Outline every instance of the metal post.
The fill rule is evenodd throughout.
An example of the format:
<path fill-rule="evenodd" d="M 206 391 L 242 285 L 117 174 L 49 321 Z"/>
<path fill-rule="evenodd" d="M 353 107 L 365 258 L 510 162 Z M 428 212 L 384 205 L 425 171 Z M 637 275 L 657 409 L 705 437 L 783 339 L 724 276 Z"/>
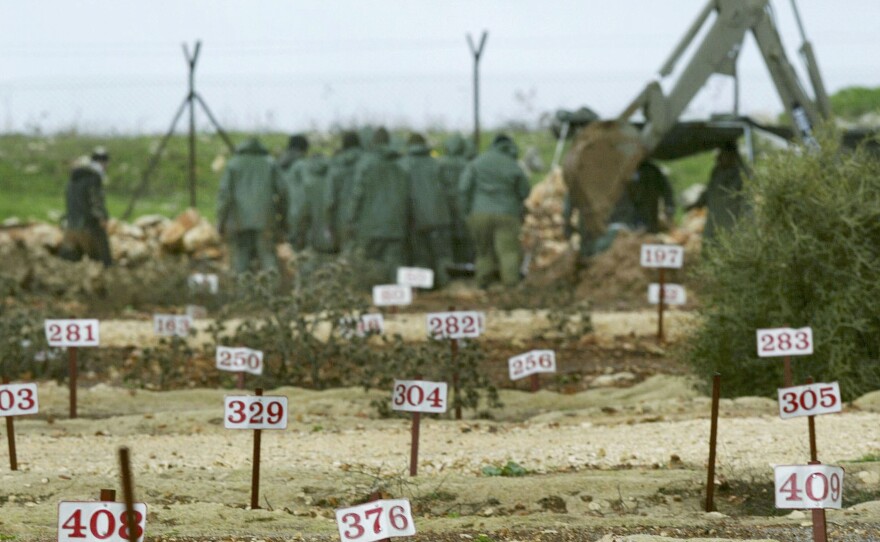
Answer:
<path fill-rule="evenodd" d="M 474 60 L 473 67 L 473 85 L 474 107 L 474 142 L 475 150 L 478 154 L 480 150 L 480 135 L 479 106 L 480 102 L 479 97 L 479 63 L 488 35 L 487 31 L 483 30 L 478 48 L 475 44 L 470 34 L 466 36 L 469 47 Z"/>
<path fill-rule="evenodd" d="M 657 342 L 661 344 L 664 340 L 663 319 L 665 295 L 665 277 L 664 268 L 658 268 L 659 280 L 658 319 Z"/>
<path fill-rule="evenodd" d="M 189 181 L 190 207 L 196 207 L 196 150 L 195 127 L 195 96 L 194 75 L 197 61 L 199 56 L 201 41 L 196 41 L 195 47 L 192 55 L 189 54 L 189 50 L 186 44 L 183 44 L 184 53 L 186 57 L 189 69 L 188 80 L 188 84 L 189 90 L 187 98 L 189 110 Z"/>
<path fill-rule="evenodd" d="M 420 432 L 420 412 L 412 412 L 411 444 L 410 475 L 413 477 L 417 476 Z"/>
<path fill-rule="evenodd" d="M 242 390 L 244 389 L 245 377 L 245 376 L 244 372 L 241 372 L 237 373 L 237 381 L 236 385 L 237 389 Z"/>
<path fill-rule="evenodd" d="M 455 405 L 455 420 L 462 420 L 462 411 L 460 399 L 460 384 L 459 377 L 458 354 L 458 339 L 450 339 L 450 346 L 452 371 L 453 391 L 453 401 Z M 449 306 L 449 312 L 455 312 L 455 306 Z"/>
<path fill-rule="evenodd" d="M 259 509 L 259 491 L 260 473 L 261 451 L 261 429 L 255 429 L 254 432 L 253 451 L 252 474 L 251 509 Z M 256 388 L 254 393 L 258 396 L 263 396 L 263 388 Z"/>
<path fill-rule="evenodd" d="M 69 417 L 73 419 L 77 418 L 77 347 L 68 347 L 69 365 Z"/>
<path fill-rule="evenodd" d="M 115 502 L 116 496 L 116 491 L 112 489 L 101 489 L 100 492 L 99 500 L 103 502 Z"/>
<path fill-rule="evenodd" d="M 17 470 L 17 456 L 15 439 L 14 428 L 14 416 L 6 416 L 6 422 L 7 436 L 10 464 L 10 468 L 13 472 Z M 4 376 L 2 380 L 3 385 L 9 383 L 8 377 Z"/>
<path fill-rule="evenodd" d="M 710 430 L 709 451 L 707 480 L 706 497 L 706 512 L 710 512 L 714 510 L 714 486 L 716 457 L 717 437 L 717 427 L 719 412 L 720 386 L 720 373 L 715 373 L 713 380 Z"/>
<path fill-rule="evenodd" d="M 121 447 L 119 450 L 123 495 L 128 528 L 126 538 L 131 542 L 135 542 L 138 537 L 134 535 L 138 523 L 135 518 L 133 484 L 130 463 L 130 456 L 128 447 Z"/>
<path fill-rule="evenodd" d="M 783 363 L 783 373 L 784 387 L 789 387 L 793 386 L 793 380 L 792 371 L 791 360 L 790 356 L 784 356 Z"/>

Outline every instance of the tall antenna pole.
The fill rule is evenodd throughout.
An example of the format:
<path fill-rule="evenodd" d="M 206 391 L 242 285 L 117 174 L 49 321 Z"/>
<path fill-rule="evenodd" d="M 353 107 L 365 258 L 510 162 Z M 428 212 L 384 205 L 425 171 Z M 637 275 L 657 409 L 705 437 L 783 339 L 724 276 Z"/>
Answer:
<path fill-rule="evenodd" d="M 469 47 L 474 60 L 473 67 L 473 85 L 474 107 L 474 146 L 477 153 L 480 151 L 480 132 L 479 109 L 480 102 L 479 97 L 479 63 L 488 35 L 487 31 L 483 30 L 478 48 L 476 47 L 470 33 L 466 36 Z"/>
<path fill-rule="evenodd" d="M 195 127 L 195 103 L 196 97 L 194 81 L 195 70 L 200 50 L 201 42 L 197 41 L 192 55 L 190 55 L 187 45 L 183 43 L 183 49 L 189 68 L 189 74 L 188 78 L 189 90 L 187 100 L 189 111 L 189 181 L 190 207 L 196 207 L 196 150 Z"/>

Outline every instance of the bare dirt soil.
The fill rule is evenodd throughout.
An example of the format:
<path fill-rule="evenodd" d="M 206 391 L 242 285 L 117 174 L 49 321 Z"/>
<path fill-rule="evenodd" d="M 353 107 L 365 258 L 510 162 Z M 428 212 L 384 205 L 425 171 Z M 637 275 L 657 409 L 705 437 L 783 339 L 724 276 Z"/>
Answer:
<path fill-rule="evenodd" d="M 485 341 L 493 354 L 485 368 L 498 383 L 506 379 L 506 357 L 523 349 L 555 344 L 564 377 L 543 377 L 544 390 L 532 394 L 510 385 L 500 392 L 504 407 L 492 412 L 493 420 L 426 416 L 422 425 L 419 477 L 408 477 L 410 422 L 408 418 L 381 419 L 369 402 L 389 397 L 386 392 L 351 388 L 321 391 L 282 387 L 265 393 L 286 395 L 290 402 L 290 423 L 285 431 L 263 431 L 261 510 L 249 510 L 252 432 L 223 429 L 223 395 L 238 393 L 218 388 L 154 392 L 109 385 L 86 377 L 80 391 L 79 420 L 67 419 L 67 387 L 50 381 L 39 385 L 40 414 L 15 419 L 20 471 L 5 471 L 6 451 L 0 452 L 0 540 L 55 540 L 59 500 L 96 500 L 101 488 L 119 488 L 117 448 L 131 447 L 137 499 L 148 504 L 147 537 L 156 540 L 336 540 L 334 509 L 365 501 L 372 492 L 411 499 L 420 541 L 649 541 L 672 539 L 809 541 L 810 512 L 775 510 L 773 504 L 772 464 L 806 463 L 809 455 L 805 420 L 779 420 L 776 402 L 762 397 L 721 401 L 715 513 L 704 512 L 710 402 L 665 348 L 654 345 L 655 313 L 593 313 L 594 332 L 564 346 L 551 336 L 542 311 L 488 311 Z M 880 540 L 880 393 L 863 397 L 838 414 L 816 419 L 821 460 L 846 467 L 843 510 L 828 512 L 830 540 Z M 153 340 L 148 321 L 102 322 L 102 342 L 115 349 Z M 424 314 L 400 314 L 387 317 L 387 329 L 417 339 L 424 336 Z M 671 313 L 669 334 L 677 339 L 694 320 L 688 312 Z M 482 470 L 513 463 L 525 470 L 521 476 L 488 476 Z"/>

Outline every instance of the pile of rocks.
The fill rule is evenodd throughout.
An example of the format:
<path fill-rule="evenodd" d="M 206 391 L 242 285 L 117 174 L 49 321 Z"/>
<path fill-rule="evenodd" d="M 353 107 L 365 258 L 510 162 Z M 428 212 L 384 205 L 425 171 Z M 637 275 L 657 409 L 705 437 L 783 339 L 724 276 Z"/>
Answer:
<path fill-rule="evenodd" d="M 197 260 L 221 260 L 225 252 L 220 236 L 212 224 L 199 214 L 197 210 L 189 208 L 173 220 L 160 215 L 144 215 L 130 223 L 114 219 L 109 220 L 108 231 L 113 259 L 120 265 L 129 266 L 166 255 L 185 255 Z M 63 229 L 56 225 L 45 223 L 20 224 L 9 220 L 0 231 L 0 246 L 13 245 L 21 247 L 32 253 L 57 253 L 64 236 Z"/>
<path fill-rule="evenodd" d="M 567 188 L 564 182 L 561 169 L 557 167 L 540 182 L 533 187 L 525 203 L 528 211 L 522 229 L 522 242 L 525 253 L 531 254 L 530 269 L 542 269 L 552 266 L 567 253 L 572 251 L 573 246 L 571 241 L 564 238 L 564 225 L 563 210 Z"/>

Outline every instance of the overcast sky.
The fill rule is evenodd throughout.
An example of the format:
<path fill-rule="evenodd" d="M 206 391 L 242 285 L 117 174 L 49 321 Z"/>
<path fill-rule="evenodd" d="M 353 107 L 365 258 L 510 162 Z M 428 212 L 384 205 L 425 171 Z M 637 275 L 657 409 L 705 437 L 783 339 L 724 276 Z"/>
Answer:
<path fill-rule="evenodd" d="M 196 86 L 223 124 L 235 129 L 291 131 L 365 122 L 470 129 L 472 120 L 471 61 L 464 34 L 490 32 L 482 60 L 483 123 L 493 127 L 511 120 L 535 121 L 541 112 L 588 105 L 607 117 L 618 114 L 652 77 L 706 1 L 702 0 L 446 0 L 442 1 L 362 0 L 285 1 L 275 0 L 0 0 L 0 127 L 2 131 L 77 129 L 85 131 L 163 132 L 186 93 L 186 70 L 180 43 L 203 40 Z M 799 0 L 801 14 L 830 93 L 850 85 L 880 86 L 880 0 Z M 774 115 L 782 109 L 751 36 L 740 58 L 742 112 Z M 732 85 L 726 77 L 711 81 L 692 108 L 692 117 L 732 110 Z M 799 36 L 789 0 L 773 0 L 777 20 L 792 62 L 800 69 Z"/>

